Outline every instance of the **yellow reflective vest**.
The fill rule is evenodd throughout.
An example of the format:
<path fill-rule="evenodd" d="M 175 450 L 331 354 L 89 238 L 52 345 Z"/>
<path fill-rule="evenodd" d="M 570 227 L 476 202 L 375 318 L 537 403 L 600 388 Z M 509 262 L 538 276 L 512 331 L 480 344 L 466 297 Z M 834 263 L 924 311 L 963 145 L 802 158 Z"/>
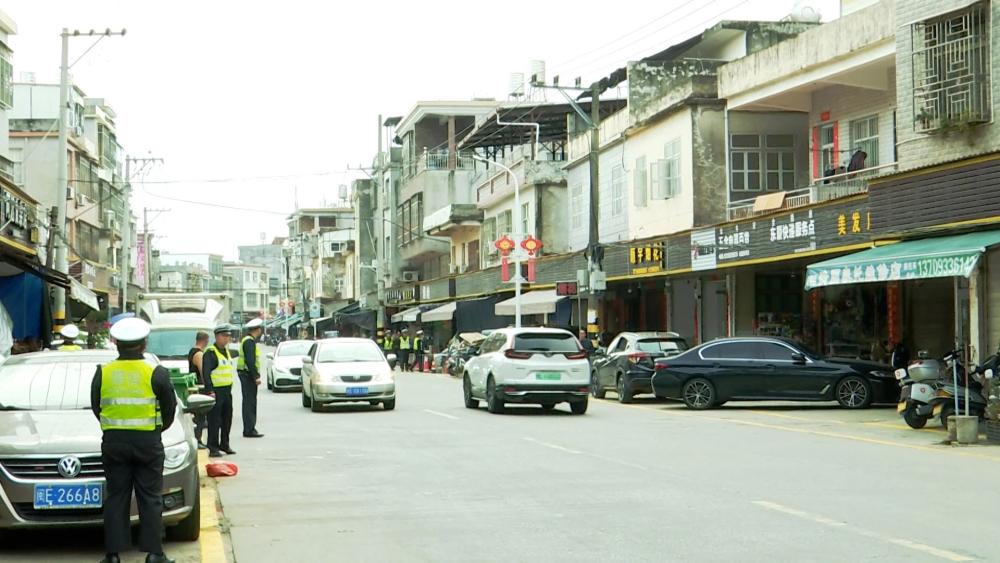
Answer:
<path fill-rule="evenodd" d="M 246 336 L 241 340 L 240 351 L 240 355 L 237 361 L 237 369 L 241 371 L 246 371 L 247 368 L 244 351 L 245 343 L 249 340 L 254 340 L 252 336 Z M 259 373 L 261 371 L 261 367 L 260 356 L 261 358 L 260 346 L 255 346 L 255 357 L 256 359 L 255 363 Z"/>
<path fill-rule="evenodd" d="M 153 431 L 162 424 L 157 400 L 152 385 L 153 367 L 143 360 L 116 360 L 103 366 L 101 372 L 100 409 L 100 421 L 102 430 Z"/>
<path fill-rule="evenodd" d="M 214 344 L 206 349 L 205 353 L 211 353 L 216 356 L 218 364 L 209 375 L 212 383 L 213 387 L 229 387 L 233 385 L 236 369 L 235 365 L 228 351 L 221 352 Z"/>
<path fill-rule="evenodd" d="M 58 347 L 58 351 L 81 351 L 84 349 L 80 346 L 75 344 L 64 344 Z"/>
<path fill-rule="evenodd" d="M 403 350 L 410 350 L 410 338 L 408 337 L 400 337 L 400 349 Z"/>

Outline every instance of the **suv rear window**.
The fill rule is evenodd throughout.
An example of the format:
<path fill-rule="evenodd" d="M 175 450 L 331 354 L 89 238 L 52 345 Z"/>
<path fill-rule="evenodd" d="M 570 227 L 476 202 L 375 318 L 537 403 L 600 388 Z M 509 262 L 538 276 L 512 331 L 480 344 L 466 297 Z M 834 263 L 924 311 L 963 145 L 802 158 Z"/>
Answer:
<path fill-rule="evenodd" d="M 667 353 L 679 353 L 687 349 L 686 342 L 682 339 L 658 338 L 639 339 L 636 344 L 636 348 L 640 351 L 654 353 L 662 352 Z"/>
<path fill-rule="evenodd" d="M 580 350 L 580 347 L 576 337 L 568 333 L 563 334 L 559 333 L 523 333 L 515 336 L 513 349 L 519 351 L 562 352 L 576 352 Z"/>

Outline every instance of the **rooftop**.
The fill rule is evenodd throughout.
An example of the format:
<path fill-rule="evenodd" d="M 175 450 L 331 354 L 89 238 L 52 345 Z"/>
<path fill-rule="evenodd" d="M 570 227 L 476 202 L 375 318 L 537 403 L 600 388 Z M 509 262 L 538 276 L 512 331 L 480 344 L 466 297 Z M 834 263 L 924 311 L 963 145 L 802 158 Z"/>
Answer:
<path fill-rule="evenodd" d="M 567 114 L 575 114 L 573 107 L 568 103 L 561 104 L 539 104 L 528 106 L 502 107 L 489 114 L 486 119 L 459 143 L 459 149 L 501 146 L 513 146 L 531 143 L 535 137 L 535 128 L 499 124 L 498 120 L 502 122 L 517 122 L 526 125 L 539 123 L 539 138 L 542 143 L 567 139 Z M 600 100 L 600 112 L 603 119 L 626 106 L 627 100 Z M 588 100 L 578 104 L 589 116 L 591 104 Z"/>

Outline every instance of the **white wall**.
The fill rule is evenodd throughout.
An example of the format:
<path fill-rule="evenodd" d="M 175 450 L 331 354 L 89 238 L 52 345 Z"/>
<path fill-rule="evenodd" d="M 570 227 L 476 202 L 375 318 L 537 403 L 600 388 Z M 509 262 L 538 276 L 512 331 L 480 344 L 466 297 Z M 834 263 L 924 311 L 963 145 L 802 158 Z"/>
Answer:
<path fill-rule="evenodd" d="M 602 147 L 599 160 L 599 238 L 602 243 L 618 242 L 629 239 L 629 207 L 631 199 L 631 181 L 629 177 L 631 168 L 627 160 L 623 162 L 626 146 L 621 142 Z M 577 251 L 586 248 L 589 238 L 590 196 L 589 197 L 590 175 L 589 160 L 578 160 L 572 167 L 567 169 L 567 188 L 566 197 L 568 202 L 565 223 L 568 228 L 568 243 L 570 251 Z M 612 174 L 615 167 L 624 168 L 625 179 L 623 209 L 622 214 L 614 215 L 612 208 Z M 573 227 L 572 216 L 577 212 L 574 191 L 574 187 L 582 187 L 583 198 L 578 201 L 582 208 L 583 221 L 579 227 Z"/>
<path fill-rule="evenodd" d="M 896 103 L 895 77 L 891 76 L 889 81 L 890 87 L 889 91 L 884 91 L 838 86 L 829 87 L 814 93 L 812 97 L 812 108 L 809 119 L 811 136 L 813 127 L 830 122 L 838 122 L 840 162 L 845 165 L 850 160 L 852 144 L 850 122 L 856 119 L 878 114 L 879 149 L 878 160 L 879 164 L 895 163 L 894 128 L 894 114 Z M 814 151 L 809 151 L 809 169 L 813 170 Z M 821 121 L 821 115 L 825 112 L 830 112 L 830 121 L 825 122 Z"/>

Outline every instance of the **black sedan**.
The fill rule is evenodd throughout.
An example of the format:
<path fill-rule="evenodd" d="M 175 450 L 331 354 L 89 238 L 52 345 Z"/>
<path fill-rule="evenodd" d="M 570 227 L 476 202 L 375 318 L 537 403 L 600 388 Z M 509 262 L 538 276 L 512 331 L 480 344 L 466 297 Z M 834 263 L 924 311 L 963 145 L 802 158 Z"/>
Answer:
<path fill-rule="evenodd" d="M 675 332 L 622 332 L 612 341 L 606 350 L 598 349 L 592 357 L 591 392 L 595 398 L 604 399 L 607 390 L 615 391 L 621 403 L 630 403 L 635 395 L 643 393 L 653 393 L 650 382 L 654 372 L 654 362 L 658 359 L 674 356 L 688 349 L 686 341 Z"/>
<path fill-rule="evenodd" d="M 821 357 L 792 340 L 777 338 L 750 337 L 721 339 L 703 344 L 675 357 L 657 360 L 651 388 L 658 397 L 682 400 L 691 409 L 705 409 L 719 406 L 728 401 L 774 400 L 789 401 L 837 401 L 841 406 L 852 409 L 865 408 L 873 403 L 894 403 L 898 401 L 899 387 L 889 366 L 860 360 Z"/>

